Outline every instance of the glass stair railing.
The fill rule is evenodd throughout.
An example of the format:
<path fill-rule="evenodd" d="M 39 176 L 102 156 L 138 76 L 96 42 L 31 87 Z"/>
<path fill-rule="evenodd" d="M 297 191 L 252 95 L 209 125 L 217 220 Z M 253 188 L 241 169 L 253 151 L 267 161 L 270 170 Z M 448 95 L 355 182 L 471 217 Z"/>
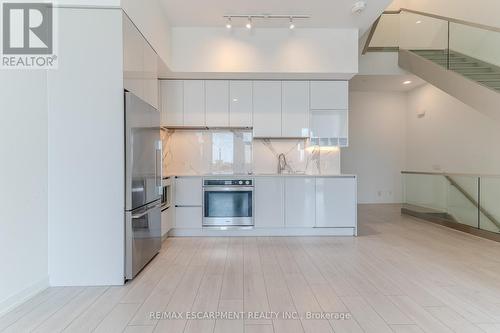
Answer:
<path fill-rule="evenodd" d="M 368 38 L 363 52 L 373 52 L 406 50 L 433 62 L 468 79 L 500 93 L 500 28 L 487 26 L 405 9 L 400 11 L 392 12 L 385 12 L 374 24 Z"/>
<path fill-rule="evenodd" d="M 403 200 L 402 213 L 423 219 L 500 242 L 500 176 L 487 176 L 420 172 L 408 172 L 403 173 Z"/>

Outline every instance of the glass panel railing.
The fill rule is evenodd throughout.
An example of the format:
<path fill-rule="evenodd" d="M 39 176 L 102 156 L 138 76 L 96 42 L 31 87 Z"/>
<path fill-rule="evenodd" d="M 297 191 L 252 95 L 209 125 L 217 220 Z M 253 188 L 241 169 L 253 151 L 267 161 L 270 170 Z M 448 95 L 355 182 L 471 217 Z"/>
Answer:
<path fill-rule="evenodd" d="M 480 182 L 480 203 L 481 207 L 480 224 L 480 229 L 496 233 L 500 233 L 500 177 L 481 177 Z"/>
<path fill-rule="evenodd" d="M 400 28 L 400 15 L 396 13 L 392 13 L 390 14 L 382 14 L 379 19 L 375 30 L 372 36 L 371 41 L 369 47 L 369 51 L 395 51 L 399 48 Z"/>
<path fill-rule="evenodd" d="M 486 176 L 451 174 L 437 173 L 403 172 L 403 201 L 402 212 L 417 217 L 435 222 L 443 223 L 448 226 L 454 226 L 463 231 L 476 230 L 487 231 L 491 233 L 500 234 L 500 176 Z"/>
<path fill-rule="evenodd" d="M 466 77 L 490 88 L 495 90 L 500 91 L 500 33 L 496 31 L 487 30 L 471 26 L 450 22 L 450 38 L 449 47 L 451 56 L 454 60 L 450 62 L 448 69 L 452 70 Z"/>
<path fill-rule="evenodd" d="M 456 52 L 496 66 L 500 67 L 500 33 L 496 31 L 487 30 L 472 26 L 451 22 L 450 23 L 450 35 L 449 48 Z"/>
<path fill-rule="evenodd" d="M 404 198 L 404 204 L 406 208 L 415 210 L 421 213 L 438 213 L 443 214 L 447 213 L 447 198 L 448 192 L 446 180 L 441 175 L 413 174 L 403 174 Z"/>
<path fill-rule="evenodd" d="M 448 22 L 440 19 L 409 12 L 402 12 L 400 16 L 401 23 L 400 38 L 400 48 L 413 51 L 440 51 L 445 53 L 448 48 Z"/>

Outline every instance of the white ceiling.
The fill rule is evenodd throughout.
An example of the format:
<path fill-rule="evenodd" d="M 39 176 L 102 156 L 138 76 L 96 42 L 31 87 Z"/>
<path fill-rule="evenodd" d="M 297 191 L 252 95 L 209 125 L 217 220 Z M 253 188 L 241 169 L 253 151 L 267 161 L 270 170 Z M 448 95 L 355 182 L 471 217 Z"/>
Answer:
<path fill-rule="evenodd" d="M 411 74 L 405 75 L 357 75 L 350 80 L 350 90 L 357 91 L 368 91 L 405 92 L 416 88 L 426 83 L 425 81 Z M 406 85 L 402 83 L 406 81 L 411 81 L 411 83 Z"/>
<path fill-rule="evenodd" d="M 303 27 L 324 28 L 359 28 L 363 34 L 386 7 L 390 4 L 393 0 L 366 0 L 368 5 L 365 11 L 359 15 L 352 15 L 351 9 L 356 0 L 159 0 L 164 6 L 168 18 L 172 26 L 198 26 L 221 27 L 226 23 L 222 16 L 229 14 L 266 14 L 285 15 L 298 14 L 311 15 L 310 19 L 296 21 L 297 28 Z M 262 21 L 257 19 L 254 22 L 255 27 L 287 27 L 287 20 Z M 233 19 L 233 26 L 244 26 L 245 19 Z"/>

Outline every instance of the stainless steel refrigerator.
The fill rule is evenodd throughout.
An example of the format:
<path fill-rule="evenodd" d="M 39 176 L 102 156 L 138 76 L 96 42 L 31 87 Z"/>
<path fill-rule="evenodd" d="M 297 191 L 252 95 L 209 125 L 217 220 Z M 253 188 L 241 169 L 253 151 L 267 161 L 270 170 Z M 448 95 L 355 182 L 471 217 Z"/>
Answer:
<path fill-rule="evenodd" d="M 162 147 L 160 135 L 160 112 L 130 92 L 125 92 L 125 195 L 125 280 L 133 279 L 142 269 L 159 251 L 161 247 L 161 213 L 162 173 Z"/>

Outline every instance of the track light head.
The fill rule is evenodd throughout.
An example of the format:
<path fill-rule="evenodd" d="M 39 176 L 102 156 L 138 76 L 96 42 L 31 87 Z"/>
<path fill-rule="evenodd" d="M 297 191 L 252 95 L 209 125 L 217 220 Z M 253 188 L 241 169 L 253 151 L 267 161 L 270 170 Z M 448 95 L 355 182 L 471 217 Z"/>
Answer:
<path fill-rule="evenodd" d="M 250 17 L 249 16 L 246 24 L 246 28 L 248 29 L 252 29 L 252 18 Z"/>

